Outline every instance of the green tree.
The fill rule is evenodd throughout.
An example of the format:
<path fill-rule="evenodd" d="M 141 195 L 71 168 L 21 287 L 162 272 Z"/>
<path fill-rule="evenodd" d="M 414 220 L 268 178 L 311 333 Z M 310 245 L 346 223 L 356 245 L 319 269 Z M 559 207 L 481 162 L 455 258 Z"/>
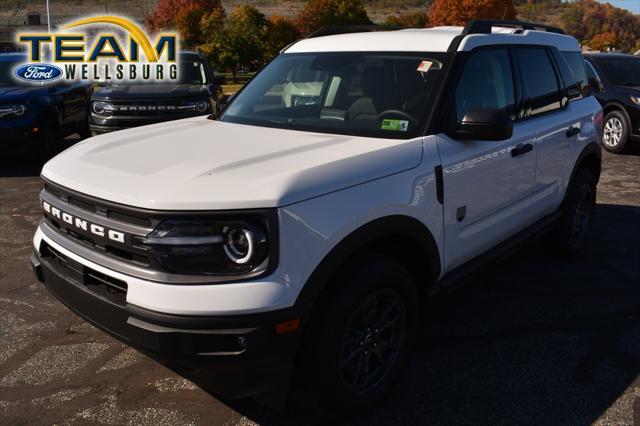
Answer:
<path fill-rule="evenodd" d="M 299 32 L 294 22 L 290 19 L 285 17 L 275 15 L 268 18 L 266 26 L 266 31 L 264 43 L 264 60 L 269 61 L 278 54 L 280 50 L 298 39 L 299 39 Z"/>
<path fill-rule="evenodd" d="M 305 6 L 296 19 L 297 26 L 301 35 L 307 35 L 321 27 L 330 26 L 372 24 L 369 18 L 361 0 L 308 0 Z"/>
<path fill-rule="evenodd" d="M 264 14 L 251 5 L 238 5 L 224 23 L 219 14 L 209 15 L 203 18 L 202 23 L 203 32 L 207 35 L 207 41 L 200 46 L 218 68 L 230 71 L 234 82 L 236 81 L 236 74 L 240 66 L 251 66 L 259 64 L 263 59 L 263 51 L 267 20 Z"/>

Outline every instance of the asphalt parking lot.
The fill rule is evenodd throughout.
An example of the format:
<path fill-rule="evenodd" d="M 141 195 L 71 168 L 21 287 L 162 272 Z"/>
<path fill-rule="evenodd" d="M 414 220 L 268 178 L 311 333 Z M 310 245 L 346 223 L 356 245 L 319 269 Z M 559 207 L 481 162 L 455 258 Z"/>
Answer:
<path fill-rule="evenodd" d="M 552 258 L 539 243 L 534 241 L 515 254 L 475 275 L 461 288 L 431 304 L 423 335 L 391 397 L 366 417 L 351 419 L 349 423 L 386 425 L 393 424 L 640 424 L 640 152 L 628 155 L 606 155 L 591 242 L 579 258 L 569 261 Z M 249 401 L 224 403 L 146 357 L 126 347 L 79 319 L 53 298 L 33 276 L 29 264 L 32 237 L 40 216 L 37 198 L 41 186 L 37 166 L 26 164 L 1 164 L 0 177 L 0 424 L 100 423 L 105 424 L 292 424 L 321 424 L 318 419 L 293 410 L 278 414 Z"/>

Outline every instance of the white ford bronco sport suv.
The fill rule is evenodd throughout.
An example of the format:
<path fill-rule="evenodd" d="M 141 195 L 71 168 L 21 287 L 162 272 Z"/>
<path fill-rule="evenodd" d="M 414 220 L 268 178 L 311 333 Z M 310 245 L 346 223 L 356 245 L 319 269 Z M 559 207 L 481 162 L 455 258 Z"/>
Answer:
<path fill-rule="evenodd" d="M 422 301 L 522 240 L 549 228 L 554 248 L 573 253 L 583 246 L 592 218 L 601 161 L 599 142 L 603 117 L 597 100 L 590 95 L 578 42 L 555 28 L 515 21 L 472 21 L 467 26 L 345 33 L 329 29 L 288 46 L 244 87 L 218 116 L 191 118 L 100 135 L 77 144 L 48 162 L 41 173 L 46 185 L 40 195 L 44 216 L 35 235 L 32 262 L 37 276 L 56 297 L 87 321 L 199 383 L 208 376 L 207 390 L 229 398 L 253 396 L 276 404 L 291 395 L 321 413 L 357 412 L 378 402 L 390 389 L 416 335 Z"/>

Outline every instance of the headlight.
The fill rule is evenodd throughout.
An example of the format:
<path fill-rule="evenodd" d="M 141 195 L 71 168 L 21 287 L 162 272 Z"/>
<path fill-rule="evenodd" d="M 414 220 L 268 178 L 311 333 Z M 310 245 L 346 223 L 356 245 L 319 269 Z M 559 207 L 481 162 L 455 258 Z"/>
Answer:
<path fill-rule="evenodd" d="M 630 96 L 630 100 L 636 105 L 640 106 L 640 96 Z"/>
<path fill-rule="evenodd" d="M 92 104 L 92 109 L 95 114 L 99 115 L 108 116 L 112 115 L 112 113 L 114 109 L 113 105 L 109 102 L 101 101 L 94 101 Z"/>
<path fill-rule="evenodd" d="M 198 100 L 200 101 L 195 101 L 186 103 L 185 105 L 185 109 L 191 109 L 196 111 L 200 113 L 202 113 L 206 112 L 209 108 L 209 102 L 206 100 Z"/>
<path fill-rule="evenodd" d="M 25 105 L 21 104 L 16 104 L 18 105 L 13 105 L 13 114 L 17 116 L 21 116 L 25 113 L 27 109 Z"/>
<path fill-rule="evenodd" d="M 142 238 L 139 243 L 148 248 L 161 267 L 169 273 L 193 275 L 254 276 L 266 271 L 273 263 L 277 249 L 269 236 L 275 228 L 273 215 L 240 215 L 240 217 L 231 219 L 227 217 L 194 219 L 173 219 L 162 221 L 146 238 Z"/>
<path fill-rule="evenodd" d="M 15 104 L 17 105 L 12 105 L 8 106 L 0 107 L 0 117 L 6 116 L 9 115 L 21 116 L 25 113 L 27 109 L 26 105 L 22 104 Z"/>

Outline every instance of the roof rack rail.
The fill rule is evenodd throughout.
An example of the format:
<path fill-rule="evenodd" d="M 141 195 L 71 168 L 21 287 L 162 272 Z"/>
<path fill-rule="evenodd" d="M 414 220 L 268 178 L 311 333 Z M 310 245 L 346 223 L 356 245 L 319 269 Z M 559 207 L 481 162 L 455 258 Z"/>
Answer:
<path fill-rule="evenodd" d="M 485 20 L 470 20 L 465 26 L 462 33 L 463 35 L 472 34 L 490 34 L 493 27 L 503 27 L 514 28 L 524 30 L 537 30 L 560 34 L 565 34 L 564 30 L 560 28 L 547 25 L 529 22 L 513 20 L 492 20 L 489 19 Z"/>
<path fill-rule="evenodd" d="M 404 26 L 382 25 L 346 25 L 344 26 L 332 26 L 322 27 L 308 35 L 306 38 L 313 38 L 332 35 L 367 32 L 386 31 L 392 31 L 406 29 Z"/>

